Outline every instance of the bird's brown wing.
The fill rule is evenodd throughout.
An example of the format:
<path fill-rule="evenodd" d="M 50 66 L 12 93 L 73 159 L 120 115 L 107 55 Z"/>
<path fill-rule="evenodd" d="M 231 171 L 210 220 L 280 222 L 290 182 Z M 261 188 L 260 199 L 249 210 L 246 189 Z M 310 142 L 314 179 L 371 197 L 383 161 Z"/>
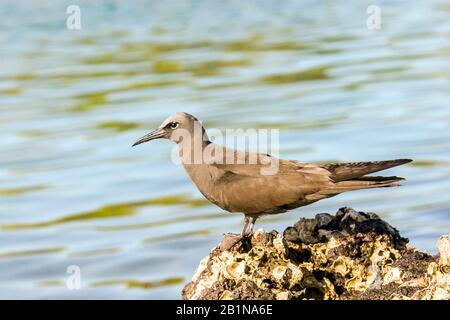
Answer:
<path fill-rule="evenodd" d="M 263 154 L 245 153 L 239 153 L 234 150 L 224 148 L 220 151 L 229 151 L 235 160 L 239 159 L 241 164 L 227 164 L 224 160 L 223 152 L 217 153 L 208 159 L 208 165 L 214 168 L 214 184 L 214 188 L 211 189 L 216 203 L 226 210 L 233 212 L 244 212 L 248 214 L 279 213 L 348 191 L 362 189 L 395 185 L 401 179 L 396 177 L 383 178 L 379 177 L 362 177 L 367 174 L 400 165 L 412 161 L 405 159 L 370 162 L 323 164 L 304 163 L 296 161 L 283 160 Z M 262 169 L 268 167 L 265 160 L 271 160 L 278 170 L 273 174 L 264 174 Z M 259 161 L 251 163 L 250 158 L 256 156 Z"/>
<path fill-rule="evenodd" d="M 342 181 L 349 180 L 361 177 L 368 174 L 380 171 L 397 166 L 413 161 L 409 159 L 397 159 L 395 160 L 364 162 L 340 163 L 321 164 L 320 166 L 325 169 L 329 171 L 333 180 L 337 182 Z"/>
<path fill-rule="evenodd" d="M 332 187 L 333 183 L 329 176 L 329 172 L 315 164 L 300 163 L 293 161 L 279 160 L 279 167 L 277 173 L 273 175 L 267 175 L 261 174 L 261 165 L 245 165 L 215 164 L 214 167 L 219 168 L 223 173 L 215 182 L 214 197 L 219 205 L 226 210 L 233 212 L 243 212 L 251 214 L 280 213 L 301 206 L 308 204 L 328 196 L 324 195 L 309 197 L 325 189 Z"/>

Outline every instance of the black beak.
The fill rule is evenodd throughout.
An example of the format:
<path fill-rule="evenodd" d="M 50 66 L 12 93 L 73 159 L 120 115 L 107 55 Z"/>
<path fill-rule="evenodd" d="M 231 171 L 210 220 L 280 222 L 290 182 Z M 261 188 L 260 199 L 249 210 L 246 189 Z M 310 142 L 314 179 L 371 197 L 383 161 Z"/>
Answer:
<path fill-rule="evenodd" d="M 166 133 L 164 129 L 160 128 L 159 128 L 142 137 L 133 144 L 132 147 L 155 139 L 162 138 L 165 134 Z"/>

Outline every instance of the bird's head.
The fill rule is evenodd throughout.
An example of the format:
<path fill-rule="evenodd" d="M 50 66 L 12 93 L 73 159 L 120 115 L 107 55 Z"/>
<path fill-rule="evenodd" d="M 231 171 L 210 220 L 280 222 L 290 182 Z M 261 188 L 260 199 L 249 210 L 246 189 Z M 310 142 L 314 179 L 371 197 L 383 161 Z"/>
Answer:
<path fill-rule="evenodd" d="M 145 135 L 136 141 L 132 146 L 135 146 L 147 142 L 151 140 L 162 138 L 171 140 L 178 143 L 184 139 L 182 138 L 188 134 L 191 139 L 195 132 L 199 130 L 200 134 L 207 139 L 205 131 L 202 126 L 198 119 L 187 113 L 181 112 L 173 115 L 164 120 L 158 128 L 151 132 Z"/>

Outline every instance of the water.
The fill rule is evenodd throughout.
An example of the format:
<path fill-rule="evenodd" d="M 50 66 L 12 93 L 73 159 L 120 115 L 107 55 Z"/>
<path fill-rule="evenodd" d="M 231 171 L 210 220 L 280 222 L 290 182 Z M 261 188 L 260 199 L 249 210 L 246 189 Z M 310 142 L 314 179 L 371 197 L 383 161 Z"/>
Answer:
<path fill-rule="evenodd" d="M 205 201 L 182 169 L 171 162 L 172 145 L 167 141 L 158 141 L 131 149 L 129 145 L 173 112 L 186 111 L 202 119 L 208 128 L 279 128 L 281 132 L 280 157 L 305 161 L 353 161 L 412 157 L 416 163 L 385 171 L 408 179 L 402 188 L 359 191 L 343 195 L 282 215 L 261 219 L 256 226 L 281 231 L 302 216 L 312 216 L 318 212 L 334 212 L 342 205 L 379 213 L 421 249 L 434 253 L 436 238 L 450 230 L 450 116 L 449 7 L 446 1 L 379 2 L 382 12 L 382 31 L 371 31 L 366 28 L 366 8 L 372 2 L 298 1 L 240 1 L 94 1 L 78 1 L 82 14 L 82 30 L 70 31 L 65 28 L 66 10 L 71 1 L 1 1 L 0 19 L 0 298 L 180 298 L 180 290 L 192 275 L 200 260 L 221 238 L 223 232 L 240 231 L 242 216 L 226 213 Z M 67 268 L 70 264 L 81 268 L 81 290 L 67 290 Z"/>

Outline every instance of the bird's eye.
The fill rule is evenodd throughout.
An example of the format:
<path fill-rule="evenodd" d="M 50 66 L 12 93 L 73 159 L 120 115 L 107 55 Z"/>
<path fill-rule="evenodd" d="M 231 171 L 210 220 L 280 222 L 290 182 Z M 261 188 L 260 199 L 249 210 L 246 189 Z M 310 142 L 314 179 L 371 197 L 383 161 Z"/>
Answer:
<path fill-rule="evenodd" d="M 173 130 L 178 128 L 179 124 L 178 122 L 174 122 L 170 124 L 170 128 L 173 129 Z"/>

